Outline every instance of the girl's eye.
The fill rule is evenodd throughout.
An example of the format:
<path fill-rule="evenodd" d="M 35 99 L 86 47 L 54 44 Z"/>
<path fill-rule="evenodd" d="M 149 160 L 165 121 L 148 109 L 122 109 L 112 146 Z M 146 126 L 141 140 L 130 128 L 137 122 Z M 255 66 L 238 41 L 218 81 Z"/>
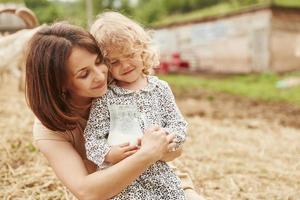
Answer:
<path fill-rule="evenodd" d="M 117 65 L 119 62 L 118 60 L 113 60 L 115 61 L 111 61 L 110 64 L 113 66 Z"/>
<path fill-rule="evenodd" d="M 135 53 L 130 53 L 132 54 L 129 54 L 123 57 L 128 58 L 133 58 L 135 55 Z"/>

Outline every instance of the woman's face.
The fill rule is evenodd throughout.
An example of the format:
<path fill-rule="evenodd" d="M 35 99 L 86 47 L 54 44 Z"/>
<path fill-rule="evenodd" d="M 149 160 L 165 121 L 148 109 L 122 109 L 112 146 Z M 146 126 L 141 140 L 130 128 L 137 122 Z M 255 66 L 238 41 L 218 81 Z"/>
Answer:
<path fill-rule="evenodd" d="M 84 48 L 74 47 L 68 60 L 67 61 L 67 67 L 68 79 L 67 83 L 66 88 L 70 94 L 72 99 L 78 101 L 83 101 L 90 98 L 95 97 L 99 97 L 105 94 L 107 90 L 107 78 L 108 70 L 107 65 L 103 64 L 103 60 L 99 60 L 98 55 L 91 53 Z"/>

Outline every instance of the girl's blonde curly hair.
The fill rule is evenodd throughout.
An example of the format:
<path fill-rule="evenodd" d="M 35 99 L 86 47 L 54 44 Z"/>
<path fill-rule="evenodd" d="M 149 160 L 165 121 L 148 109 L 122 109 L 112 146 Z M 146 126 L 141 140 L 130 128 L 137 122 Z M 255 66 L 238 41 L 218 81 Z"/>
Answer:
<path fill-rule="evenodd" d="M 99 44 L 104 56 L 107 57 L 113 52 L 117 51 L 120 55 L 120 57 L 123 55 L 127 55 L 130 53 L 141 52 L 142 59 L 144 67 L 143 73 L 147 75 L 152 73 L 154 67 L 157 67 L 159 64 L 159 59 L 158 52 L 152 45 L 152 39 L 150 33 L 145 31 L 141 25 L 136 22 L 117 12 L 109 11 L 98 15 L 96 20 L 91 27 L 91 33 L 95 38 Z"/>

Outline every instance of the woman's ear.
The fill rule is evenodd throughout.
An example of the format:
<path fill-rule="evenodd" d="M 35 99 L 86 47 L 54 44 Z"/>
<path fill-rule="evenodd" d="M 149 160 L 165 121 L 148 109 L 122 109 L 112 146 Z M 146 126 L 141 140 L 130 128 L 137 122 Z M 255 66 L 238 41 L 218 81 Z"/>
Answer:
<path fill-rule="evenodd" d="M 64 100 L 67 96 L 68 91 L 67 84 L 69 83 L 65 82 L 62 87 L 61 92 L 61 94 L 60 94 L 63 99 L 64 97 Z"/>
<path fill-rule="evenodd" d="M 63 99 L 66 99 L 66 95 L 67 91 L 63 86 L 62 90 L 61 94 L 60 94 Z"/>

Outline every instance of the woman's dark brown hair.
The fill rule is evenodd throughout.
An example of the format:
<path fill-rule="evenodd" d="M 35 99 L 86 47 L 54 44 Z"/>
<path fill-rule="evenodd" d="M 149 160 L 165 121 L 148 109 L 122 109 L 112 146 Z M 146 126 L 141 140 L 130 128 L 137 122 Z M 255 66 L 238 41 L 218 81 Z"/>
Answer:
<path fill-rule="evenodd" d="M 67 78 L 66 64 L 72 50 L 72 48 L 77 47 L 83 48 L 92 53 L 98 54 L 100 59 L 102 60 L 102 54 L 97 43 L 91 34 L 82 28 L 65 23 L 57 23 L 43 28 L 42 28 L 34 35 L 29 44 L 29 48 L 27 52 L 26 67 L 26 98 L 29 106 L 40 121 L 48 128 L 54 131 L 63 131 L 70 130 L 76 127 L 78 122 L 79 117 L 74 111 L 73 107 L 67 97 L 64 93 L 63 88 Z"/>

